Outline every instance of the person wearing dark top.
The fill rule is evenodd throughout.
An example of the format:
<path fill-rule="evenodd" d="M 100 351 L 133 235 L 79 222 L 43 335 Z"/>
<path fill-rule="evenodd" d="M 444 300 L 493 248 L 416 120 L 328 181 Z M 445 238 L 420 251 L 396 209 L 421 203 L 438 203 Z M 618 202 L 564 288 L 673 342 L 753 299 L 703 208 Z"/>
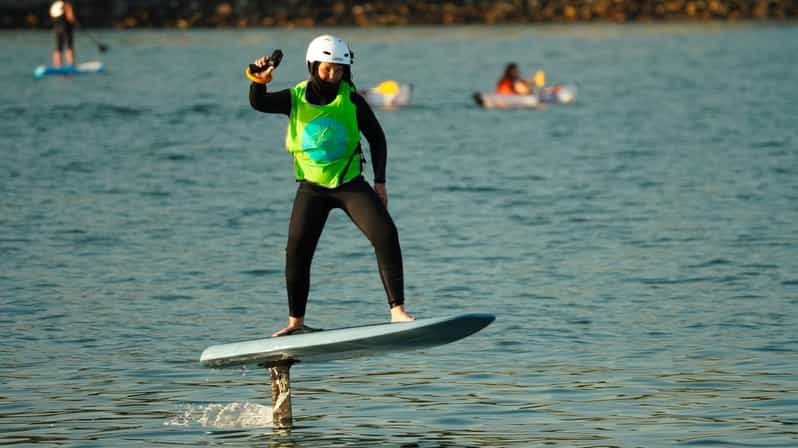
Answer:
<path fill-rule="evenodd" d="M 397 229 L 387 209 L 388 197 L 386 186 L 386 143 L 383 131 L 371 108 L 357 91 L 351 77 L 352 51 L 346 42 L 334 36 L 324 35 L 314 39 L 308 47 L 306 58 L 310 77 L 290 89 L 268 92 L 266 86 L 272 79 L 274 66 L 255 74 L 247 70 L 247 76 L 252 82 L 249 95 L 251 107 L 261 112 L 287 115 L 289 119 L 285 146 L 294 158 L 295 177 L 299 183 L 290 220 L 286 256 L 286 281 L 289 309 L 288 325 L 272 335 L 277 336 L 313 331 L 304 322 L 310 282 L 310 271 L 313 255 L 329 214 L 335 208 L 341 208 L 370 241 L 375 250 L 381 279 L 386 292 L 392 323 L 415 320 L 405 311 L 404 303 L 403 264 Z M 360 133 L 365 136 L 369 144 L 374 174 L 374 188 L 362 176 L 363 162 Z M 268 64 L 270 58 L 264 57 L 255 61 L 255 65 L 262 68 Z"/>
<path fill-rule="evenodd" d="M 71 2 L 67 1 L 57 0 L 52 3 L 50 9 L 50 15 L 53 22 L 55 37 L 55 48 L 52 56 L 53 66 L 58 68 L 62 66 L 62 52 L 64 53 L 66 65 L 70 66 L 74 65 L 74 54 L 73 31 L 75 20 L 74 11 Z"/>

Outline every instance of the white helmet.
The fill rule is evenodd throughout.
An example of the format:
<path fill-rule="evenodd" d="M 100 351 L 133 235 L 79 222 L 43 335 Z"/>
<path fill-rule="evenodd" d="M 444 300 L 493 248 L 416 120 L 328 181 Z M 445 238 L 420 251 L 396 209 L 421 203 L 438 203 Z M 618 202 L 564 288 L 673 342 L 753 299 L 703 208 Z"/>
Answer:
<path fill-rule="evenodd" d="M 309 45 L 307 50 L 306 59 L 307 63 L 317 62 L 323 62 L 352 65 L 354 56 L 349 46 L 343 39 L 330 35 L 321 35 L 312 40 Z"/>

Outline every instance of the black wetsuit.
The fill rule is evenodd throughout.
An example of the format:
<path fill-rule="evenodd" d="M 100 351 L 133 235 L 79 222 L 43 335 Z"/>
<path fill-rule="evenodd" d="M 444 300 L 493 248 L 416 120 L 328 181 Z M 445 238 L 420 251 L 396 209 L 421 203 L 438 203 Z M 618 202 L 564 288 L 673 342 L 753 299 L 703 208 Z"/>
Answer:
<path fill-rule="evenodd" d="M 66 48 L 74 51 L 73 38 L 73 24 L 68 21 L 66 17 L 66 12 L 63 12 L 60 17 L 54 18 L 55 48 L 57 51 L 62 52 L 66 46 Z"/>
<path fill-rule="evenodd" d="M 390 307 L 404 304 L 403 269 L 401 252 L 396 226 L 374 189 L 360 176 L 336 188 L 330 189 L 305 181 L 300 181 L 295 198 L 289 226 L 289 233 L 286 251 L 286 279 L 290 317 L 304 317 L 309 290 L 311 263 L 315 249 L 330 211 L 335 208 L 341 208 L 367 237 L 375 249 L 380 273 Z M 352 93 L 350 97 L 355 106 L 359 129 L 369 142 L 375 182 L 385 182 L 386 144 L 384 133 L 372 110 L 360 94 Z M 268 93 L 265 85 L 252 83 L 250 90 L 250 103 L 253 108 L 262 112 L 290 115 L 292 95 L 289 89 Z M 326 88 L 313 79 L 308 82 L 306 98 L 311 104 L 324 105 L 329 103 L 336 97 L 337 89 Z"/>

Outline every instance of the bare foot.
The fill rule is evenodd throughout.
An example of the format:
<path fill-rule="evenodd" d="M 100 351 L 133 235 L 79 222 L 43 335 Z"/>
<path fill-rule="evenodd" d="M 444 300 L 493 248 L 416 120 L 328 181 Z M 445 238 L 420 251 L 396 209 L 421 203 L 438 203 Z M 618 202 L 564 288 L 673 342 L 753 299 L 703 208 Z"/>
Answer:
<path fill-rule="evenodd" d="M 293 333 L 303 328 L 304 326 L 304 317 L 299 318 L 291 317 L 289 315 L 289 322 L 287 326 L 280 330 L 272 334 L 272 337 L 276 337 L 285 335 Z"/>
<path fill-rule="evenodd" d="M 276 337 L 293 334 L 294 333 L 299 331 L 305 327 L 302 326 L 287 326 L 272 334 L 272 337 Z"/>
<path fill-rule="evenodd" d="M 417 320 L 414 316 L 409 315 L 405 310 L 403 305 L 399 305 L 390 309 L 391 319 L 391 323 L 400 322 L 407 322 Z"/>

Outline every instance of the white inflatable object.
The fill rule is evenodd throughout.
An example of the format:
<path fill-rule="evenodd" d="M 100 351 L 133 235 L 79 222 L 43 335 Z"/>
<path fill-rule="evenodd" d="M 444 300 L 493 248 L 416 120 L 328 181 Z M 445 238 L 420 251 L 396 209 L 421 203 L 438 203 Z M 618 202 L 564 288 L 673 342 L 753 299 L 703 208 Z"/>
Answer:
<path fill-rule="evenodd" d="M 412 92 L 413 88 L 412 84 L 399 83 L 395 81 L 385 81 L 373 87 L 359 92 L 370 105 L 383 108 L 393 108 L 405 106 L 409 104 L 412 96 Z"/>
<path fill-rule="evenodd" d="M 530 95 L 500 94 L 492 92 L 478 92 L 473 95 L 474 100 L 482 107 L 487 108 L 507 109 L 534 108 L 538 107 L 541 103 L 550 104 L 569 104 L 575 102 L 577 91 L 576 85 L 556 85 L 549 87 L 545 87 L 537 93 Z"/>

